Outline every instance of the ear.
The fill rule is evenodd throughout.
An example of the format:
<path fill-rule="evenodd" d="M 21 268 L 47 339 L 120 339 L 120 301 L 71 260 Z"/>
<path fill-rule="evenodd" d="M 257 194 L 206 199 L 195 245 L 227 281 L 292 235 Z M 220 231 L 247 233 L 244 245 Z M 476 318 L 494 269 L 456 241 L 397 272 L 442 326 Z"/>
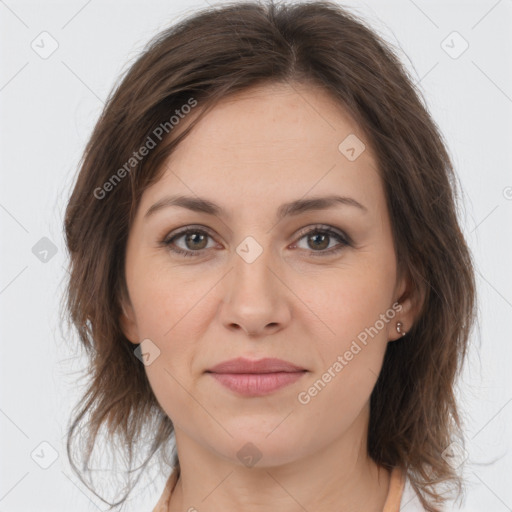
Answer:
<path fill-rule="evenodd" d="M 120 325 L 123 332 L 125 336 L 128 340 L 134 344 L 140 343 L 137 324 L 136 322 L 135 315 L 132 304 L 124 300 L 121 302 L 122 312 L 120 318 Z"/>
<path fill-rule="evenodd" d="M 423 285 L 419 286 L 414 284 L 410 278 L 405 276 L 400 279 L 395 291 L 393 304 L 396 304 L 393 308 L 396 312 L 395 317 L 388 323 L 388 341 L 395 341 L 402 338 L 404 332 L 406 333 L 411 330 L 422 308 L 425 296 L 425 289 Z M 397 327 L 398 321 L 401 324 L 399 333 Z"/>

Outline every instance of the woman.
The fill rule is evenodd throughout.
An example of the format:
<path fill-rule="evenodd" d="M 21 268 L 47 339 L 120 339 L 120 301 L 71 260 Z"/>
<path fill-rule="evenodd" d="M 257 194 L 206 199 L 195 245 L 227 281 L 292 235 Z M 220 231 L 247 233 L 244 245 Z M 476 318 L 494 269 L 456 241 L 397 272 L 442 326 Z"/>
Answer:
<path fill-rule="evenodd" d="M 203 510 L 299 510 L 352 511 L 443 510 L 447 490 L 461 491 L 460 462 L 452 457 L 463 446 L 453 386 L 464 358 L 474 316 L 474 277 L 471 257 L 457 220 L 454 173 L 443 139 L 392 49 L 358 19 L 334 3 L 264 5 L 248 2 L 203 10 L 161 33 L 134 64 L 112 94 L 88 144 L 66 213 L 65 230 L 71 260 L 67 307 L 91 359 L 89 387 L 68 431 L 68 453 L 73 466 L 76 455 L 89 461 L 102 427 L 113 441 L 120 440 L 131 470 L 137 447 L 148 447 L 142 470 L 157 452 L 170 474 L 154 511 Z M 85 451 L 74 450 L 72 442 L 78 437 L 87 439 Z M 171 462 L 165 450 L 176 446 Z"/>

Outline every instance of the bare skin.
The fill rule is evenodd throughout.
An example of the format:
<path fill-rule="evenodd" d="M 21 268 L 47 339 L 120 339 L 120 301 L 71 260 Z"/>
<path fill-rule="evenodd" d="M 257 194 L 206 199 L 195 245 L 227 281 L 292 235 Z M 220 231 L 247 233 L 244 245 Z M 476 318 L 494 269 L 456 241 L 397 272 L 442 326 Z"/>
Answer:
<path fill-rule="evenodd" d="M 400 337 L 395 325 L 399 320 L 407 331 L 415 320 L 412 299 L 401 300 L 408 283 L 398 277 L 390 220 L 374 154 L 357 125 L 325 92 L 312 86 L 264 86 L 238 93 L 211 110 L 169 158 L 163 178 L 144 192 L 128 241 L 125 270 L 130 299 L 121 320 L 126 337 L 135 344 L 149 338 L 161 353 L 145 370 L 158 402 L 174 423 L 181 471 L 168 511 L 203 511 L 290 512 L 381 512 L 388 492 L 389 473 L 368 458 L 366 441 L 370 395 L 381 368 L 387 343 Z M 308 370 L 296 382 L 260 397 L 241 396 L 220 384 L 206 370 L 218 363 L 240 356 L 252 359 L 278 357 Z M 323 210 L 311 210 L 276 220 L 276 211 L 285 202 L 335 194 L 351 198 L 365 207 L 339 203 Z M 168 194 L 206 198 L 220 205 L 225 212 L 215 215 L 174 206 L 162 208 L 145 218 L 148 208 Z M 366 328 L 384 324 L 345 364 L 340 372 L 332 367 Z M 337 147 L 351 133 L 367 144 L 365 150 L 352 162 Z M 237 453 L 250 441 L 262 458 L 253 466 L 247 467 Z M 250 263 L 236 251 L 241 246 L 255 254 L 257 245 L 243 245 L 249 235 L 263 251 Z M 347 235 L 352 240 L 348 245 L 326 232 L 306 233 L 319 225 Z M 198 230 L 189 240 L 184 234 L 167 247 L 162 242 L 189 225 Z M 307 392 L 331 367 L 331 379 L 317 394 Z M 385 322 L 375 323 L 389 310 L 394 315 Z M 190 258 L 173 252 L 171 246 L 189 252 Z M 185 127 L 192 113 L 175 130 Z M 400 311 L 392 308 L 399 301 Z"/>

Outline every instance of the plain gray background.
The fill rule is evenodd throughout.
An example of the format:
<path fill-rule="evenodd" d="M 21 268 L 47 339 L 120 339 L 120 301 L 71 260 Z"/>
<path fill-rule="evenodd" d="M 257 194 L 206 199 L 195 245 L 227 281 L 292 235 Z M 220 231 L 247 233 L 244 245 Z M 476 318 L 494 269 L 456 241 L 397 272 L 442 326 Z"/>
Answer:
<path fill-rule="evenodd" d="M 50 2 L 0 0 L 1 67 L 0 72 L 1 181 L 0 192 L 1 261 L 0 266 L 1 355 L 0 418 L 0 512 L 104 510 L 108 507 L 87 491 L 70 470 L 65 454 L 65 433 L 71 409 L 80 396 L 76 372 L 84 365 L 71 347 L 76 340 L 63 340 L 58 315 L 66 262 L 62 230 L 63 212 L 84 146 L 102 109 L 105 98 L 120 75 L 157 32 L 207 4 L 203 1 L 169 1 L 121 2 L 93 0 Z M 476 261 L 481 330 L 475 330 L 470 357 L 460 388 L 462 413 L 466 423 L 468 492 L 463 510 L 497 512 L 512 510 L 512 457 L 510 453 L 512 416 L 511 355 L 512 284 L 511 259 L 512 191 L 511 153 L 512 133 L 512 1 L 448 2 L 417 0 L 386 2 L 373 1 L 342 3 L 370 22 L 374 29 L 401 50 L 401 56 L 418 83 L 432 115 L 445 136 L 465 194 L 461 211 L 462 224 Z M 148 488 L 139 487 L 137 500 L 127 510 L 151 510 L 161 493 L 167 475 L 159 475 Z M 52 463 L 52 454 L 58 457 L 46 470 L 41 465 Z"/>

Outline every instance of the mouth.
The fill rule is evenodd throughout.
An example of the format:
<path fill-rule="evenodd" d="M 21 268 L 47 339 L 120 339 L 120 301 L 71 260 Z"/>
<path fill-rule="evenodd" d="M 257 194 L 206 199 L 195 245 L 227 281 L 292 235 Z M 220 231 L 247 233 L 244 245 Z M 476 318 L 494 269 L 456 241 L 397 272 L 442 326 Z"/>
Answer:
<path fill-rule="evenodd" d="M 265 358 L 258 360 L 251 360 L 240 356 L 239 358 L 228 360 L 216 365 L 208 370 L 206 372 L 217 373 L 246 374 L 263 374 L 268 373 L 291 372 L 305 371 L 306 369 L 290 362 L 281 359 L 271 358 Z"/>
<path fill-rule="evenodd" d="M 206 372 L 211 374 L 213 378 L 225 387 L 236 393 L 246 396 L 262 396 L 278 390 L 295 382 L 303 376 L 307 370 L 293 372 L 255 373 L 250 374 L 218 373 Z"/>
<path fill-rule="evenodd" d="M 278 390 L 295 382 L 308 372 L 308 370 L 287 361 L 271 358 L 267 358 L 254 361 L 243 358 L 237 358 L 219 364 L 204 372 L 210 375 L 219 383 L 230 390 L 240 395 L 247 396 L 260 396 L 268 394 Z"/>

